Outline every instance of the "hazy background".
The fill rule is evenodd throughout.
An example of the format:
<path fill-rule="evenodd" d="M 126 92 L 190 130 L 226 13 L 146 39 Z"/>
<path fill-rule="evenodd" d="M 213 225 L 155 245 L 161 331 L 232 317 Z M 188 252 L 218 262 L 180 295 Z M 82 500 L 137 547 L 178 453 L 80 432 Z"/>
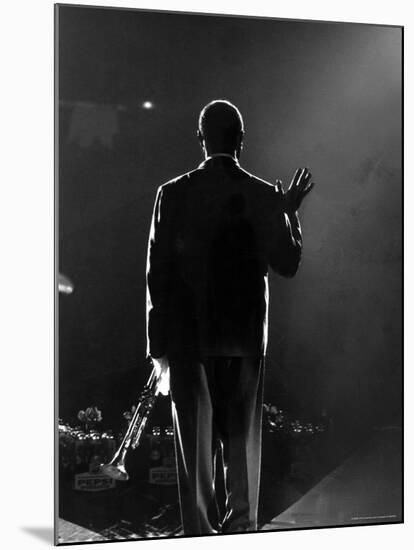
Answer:
<path fill-rule="evenodd" d="M 303 415 L 319 414 L 325 408 L 340 426 L 356 427 L 399 422 L 401 412 L 402 338 L 401 28 L 159 13 L 139 11 L 60 7 L 58 23 L 59 103 L 59 269 L 74 281 L 75 293 L 59 297 L 60 414 L 65 420 L 87 405 L 98 404 L 107 419 L 116 419 L 134 400 L 150 370 L 145 361 L 145 265 L 148 231 L 156 189 L 162 183 L 197 166 L 202 159 L 196 136 L 197 118 L 203 105 L 214 98 L 227 98 L 238 106 L 245 119 L 246 137 L 241 165 L 269 182 L 281 177 L 286 186 L 296 166 L 309 166 L 317 185 L 301 211 L 304 244 L 302 265 L 296 277 L 288 281 L 270 273 L 271 290 L 269 340 L 265 398 Z M 147 100 L 154 104 L 150 110 L 142 106 Z"/>

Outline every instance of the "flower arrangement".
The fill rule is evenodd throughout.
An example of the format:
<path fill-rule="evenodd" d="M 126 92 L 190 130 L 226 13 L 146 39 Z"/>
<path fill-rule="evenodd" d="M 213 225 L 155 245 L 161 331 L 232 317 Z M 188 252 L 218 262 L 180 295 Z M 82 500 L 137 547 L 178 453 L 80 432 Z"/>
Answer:
<path fill-rule="evenodd" d="M 95 406 L 91 406 L 84 410 L 80 410 L 77 415 L 78 420 L 82 422 L 85 426 L 85 430 L 88 431 L 92 430 L 98 423 L 102 421 L 102 412 Z"/>
<path fill-rule="evenodd" d="M 126 411 L 123 413 L 123 417 L 128 421 L 128 423 L 131 421 L 134 414 L 136 410 L 136 406 L 132 406 L 131 410 Z"/>

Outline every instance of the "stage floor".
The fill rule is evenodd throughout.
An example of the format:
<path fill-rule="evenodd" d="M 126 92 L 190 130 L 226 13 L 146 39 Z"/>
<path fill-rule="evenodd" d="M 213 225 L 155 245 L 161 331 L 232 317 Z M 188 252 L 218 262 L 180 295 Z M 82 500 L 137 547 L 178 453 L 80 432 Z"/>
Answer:
<path fill-rule="evenodd" d="M 374 431 L 359 449 L 324 477 L 303 495 L 289 496 L 290 503 L 281 513 L 260 527 L 262 531 L 317 527 L 388 523 L 397 523 L 402 521 L 402 456 L 401 428 L 389 427 Z M 151 509 L 151 495 L 141 490 L 139 498 L 133 503 L 132 507 L 136 514 L 135 519 L 129 518 L 119 508 L 118 515 L 126 519 L 110 523 L 102 519 L 100 526 L 96 523 L 80 525 L 67 519 L 59 519 L 58 530 L 60 544 L 69 544 L 77 542 L 87 542 L 181 536 L 178 504 L 174 491 L 167 495 L 168 504 L 160 508 L 154 498 Z M 280 502 L 280 492 L 288 488 L 282 485 L 275 486 L 274 498 Z M 140 508 L 145 513 L 142 520 L 138 520 Z M 132 503 L 128 502 L 126 510 L 130 511 Z M 116 497 L 112 506 L 118 506 Z M 148 510 L 153 510 L 146 516 Z"/>
<path fill-rule="evenodd" d="M 378 430 L 370 440 L 356 453 L 348 459 L 291 506 L 265 525 L 261 530 L 276 530 L 309 527 L 335 526 L 398 522 L 402 522 L 402 463 L 401 430 L 393 427 Z"/>

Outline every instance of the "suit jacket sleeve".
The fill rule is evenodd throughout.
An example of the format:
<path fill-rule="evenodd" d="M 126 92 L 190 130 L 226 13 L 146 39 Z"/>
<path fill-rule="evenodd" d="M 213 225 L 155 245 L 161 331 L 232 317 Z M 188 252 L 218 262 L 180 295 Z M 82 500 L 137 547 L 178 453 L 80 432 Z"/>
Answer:
<path fill-rule="evenodd" d="M 152 218 L 148 244 L 146 276 L 146 297 L 147 306 L 146 310 L 147 332 L 147 357 L 159 358 L 167 353 L 168 309 L 168 301 L 170 289 L 171 265 L 171 206 L 165 186 L 161 186 L 158 190 L 155 202 Z"/>
<path fill-rule="evenodd" d="M 297 212 L 289 212 L 285 207 L 283 194 L 275 187 L 271 189 L 273 195 L 268 204 L 271 205 L 272 211 L 269 215 L 271 220 L 270 225 L 270 233 L 268 253 L 268 262 L 271 268 L 276 272 L 285 277 L 293 277 L 297 272 L 301 258 L 302 244 L 302 239 L 300 223 Z"/>

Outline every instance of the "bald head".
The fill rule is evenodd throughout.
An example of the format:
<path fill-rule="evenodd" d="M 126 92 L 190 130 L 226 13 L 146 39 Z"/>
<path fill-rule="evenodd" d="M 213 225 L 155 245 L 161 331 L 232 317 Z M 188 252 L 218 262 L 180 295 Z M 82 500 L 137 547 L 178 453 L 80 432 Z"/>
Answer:
<path fill-rule="evenodd" d="M 242 117 L 240 111 L 232 104 L 226 100 L 215 100 L 206 105 L 202 110 L 200 114 L 199 121 L 198 136 L 203 146 L 208 154 L 225 153 L 239 156 L 244 132 L 244 126 Z"/>

